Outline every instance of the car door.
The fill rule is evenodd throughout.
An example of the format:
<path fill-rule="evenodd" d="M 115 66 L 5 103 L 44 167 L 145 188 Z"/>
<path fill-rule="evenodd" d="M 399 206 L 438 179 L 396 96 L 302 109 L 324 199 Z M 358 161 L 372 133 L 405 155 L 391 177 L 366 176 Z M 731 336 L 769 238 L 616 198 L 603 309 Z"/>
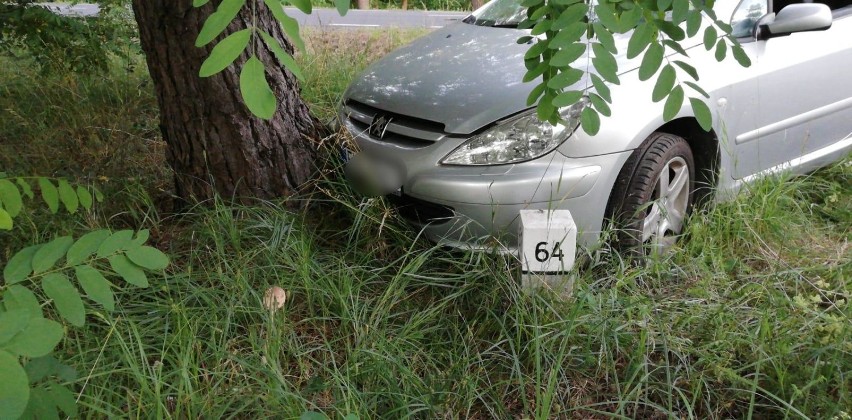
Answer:
<path fill-rule="evenodd" d="M 852 63 L 852 0 L 828 1 L 834 9 L 832 26 L 828 30 L 798 33 L 752 42 L 747 48 L 752 54 L 758 94 L 754 127 L 735 134 L 736 160 L 731 171 L 737 179 L 769 169 L 831 145 L 852 135 L 852 84 L 847 79 Z M 776 12 L 788 4 L 775 0 Z M 742 6 L 755 0 L 743 0 Z"/>

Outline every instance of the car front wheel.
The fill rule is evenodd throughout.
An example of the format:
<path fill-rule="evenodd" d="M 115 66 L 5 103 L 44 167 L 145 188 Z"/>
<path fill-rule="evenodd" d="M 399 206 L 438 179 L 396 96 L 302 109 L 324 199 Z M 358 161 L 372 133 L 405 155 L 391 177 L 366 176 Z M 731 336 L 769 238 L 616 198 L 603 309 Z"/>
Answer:
<path fill-rule="evenodd" d="M 684 224 L 693 204 L 695 164 L 690 146 L 682 137 L 666 133 L 654 133 L 631 155 L 618 177 L 608 205 L 607 215 L 615 227 L 614 245 L 617 249 L 630 252 L 640 256 L 666 252 L 674 243 L 683 230 Z"/>

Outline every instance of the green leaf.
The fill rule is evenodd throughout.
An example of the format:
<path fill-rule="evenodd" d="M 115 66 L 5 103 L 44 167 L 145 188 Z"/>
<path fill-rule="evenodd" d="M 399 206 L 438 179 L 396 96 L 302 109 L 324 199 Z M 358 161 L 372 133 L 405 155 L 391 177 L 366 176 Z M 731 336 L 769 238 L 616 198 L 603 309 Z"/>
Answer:
<path fill-rule="evenodd" d="M 21 250 L 11 257 L 4 269 L 3 273 L 6 284 L 14 284 L 24 280 L 33 272 L 32 261 L 33 257 L 38 249 L 40 249 L 42 245 L 34 245 Z"/>
<path fill-rule="evenodd" d="M 97 187 L 93 186 L 92 187 L 94 191 L 95 198 L 97 202 L 103 202 L 104 198 L 103 194 Z"/>
<path fill-rule="evenodd" d="M 610 53 L 598 43 L 594 43 L 593 46 L 593 50 L 595 57 L 592 61 L 592 64 L 595 69 L 602 78 L 612 83 L 617 85 L 619 82 L 617 74 L 618 66 L 614 56 Z"/>
<path fill-rule="evenodd" d="M 30 391 L 26 373 L 19 363 L 17 358 L 5 351 L 0 350 L 0 378 L 4 378 L 0 383 L 0 413 L 0 420 L 13 420 L 19 418 L 25 411 L 29 397 Z"/>
<path fill-rule="evenodd" d="M 208 0 L 193 0 L 193 7 L 200 7 L 208 3 L 210 1 Z"/>
<path fill-rule="evenodd" d="M 554 21 L 548 20 L 542 20 L 537 23 L 533 28 L 530 33 L 531 35 L 535 36 L 543 34 L 550 29 Z"/>
<path fill-rule="evenodd" d="M 585 73 L 577 69 L 569 68 L 559 72 L 548 81 L 547 87 L 556 90 L 562 89 L 571 86 L 580 81 Z"/>
<path fill-rule="evenodd" d="M 16 217 L 20 212 L 22 208 L 22 197 L 17 187 L 12 182 L 7 179 L 0 179 L 0 201 L 11 219 L 12 218 Z"/>
<path fill-rule="evenodd" d="M 61 316 L 74 326 L 81 327 L 85 324 L 85 309 L 79 292 L 63 273 L 50 273 L 42 281 L 42 287 L 46 295 L 54 301 L 54 305 Z"/>
<path fill-rule="evenodd" d="M 674 0 L 672 6 L 672 10 L 671 19 L 674 24 L 679 24 L 687 19 L 687 14 L 689 10 L 689 0 Z"/>
<path fill-rule="evenodd" d="M 47 179 L 42 177 L 43 178 L 38 178 L 38 184 L 41 191 L 41 195 L 43 199 L 48 206 L 51 213 L 56 214 L 59 208 L 59 195 L 57 190 L 55 186 Z"/>
<path fill-rule="evenodd" d="M 264 68 L 263 63 L 253 55 L 243 66 L 240 76 L 240 89 L 244 102 L 252 113 L 257 117 L 268 120 L 272 118 L 276 110 L 277 106 L 276 98 L 267 81 Z"/>
<path fill-rule="evenodd" d="M 651 45 L 645 53 L 642 59 L 638 74 L 640 80 L 643 81 L 650 79 L 659 69 L 662 64 L 665 49 L 661 44 L 654 42 Z"/>
<path fill-rule="evenodd" d="M 657 8 L 657 10 L 662 11 L 668 10 L 668 9 L 672 4 L 672 0 L 656 0 Z"/>
<path fill-rule="evenodd" d="M 562 108 L 570 106 L 578 102 L 582 98 L 583 94 L 581 91 L 567 91 L 561 93 L 554 98 L 552 102 L 552 105 L 558 108 Z"/>
<path fill-rule="evenodd" d="M 45 244 L 33 254 L 32 263 L 33 272 L 37 274 L 44 272 L 52 268 L 57 261 L 64 256 L 73 243 L 72 237 L 68 236 L 64 236 L 55 239 L 49 243 Z"/>
<path fill-rule="evenodd" d="M 698 98 L 690 97 L 690 104 L 693 110 L 694 115 L 699 124 L 704 130 L 709 132 L 712 128 L 712 115 L 708 107 L 704 101 Z"/>
<path fill-rule="evenodd" d="M 568 66 L 584 54 L 586 50 L 586 45 L 582 43 L 573 43 L 560 50 L 553 55 L 550 60 L 550 65 L 554 67 L 563 67 Z"/>
<path fill-rule="evenodd" d="M 348 0 L 336 0 L 334 1 L 336 9 L 341 16 L 345 16 L 347 13 L 349 9 L 350 5 L 350 1 Z"/>
<path fill-rule="evenodd" d="M 79 204 L 77 195 L 73 188 L 65 179 L 60 179 L 58 182 L 58 191 L 60 199 L 65 206 L 69 213 L 73 214 L 77 211 Z"/>
<path fill-rule="evenodd" d="M 539 40 L 530 47 L 527 50 L 524 56 L 525 60 L 537 58 L 546 50 L 549 44 L 550 40 L 544 39 L 546 40 Z"/>
<path fill-rule="evenodd" d="M 630 59 L 637 57 L 654 39 L 654 30 L 648 23 L 641 24 L 635 29 L 628 42 L 627 54 L 627 58 Z"/>
<path fill-rule="evenodd" d="M 49 384 L 46 389 L 48 395 L 56 406 L 69 417 L 73 418 L 77 416 L 77 412 L 76 399 L 73 393 L 65 387 L 57 384 Z"/>
<path fill-rule="evenodd" d="M 732 46 L 731 50 L 735 59 L 741 66 L 746 67 L 750 67 L 752 63 L 750 59 L 742 47 L 737 43 Z"/>
<path fill-rule="evenodd" d="M 664 46 L 665 46 L 677 52 L 677 53 L 682 55 L 688 57 L 687 53 L 679 43 L 670 39 L 664 39 L 662 42 Z"/>
<path fill-rule="evenodd" d="M 34 195 L 31 187 L 27 181 L 22 178 L 17 178 L 16 182 L 20 186 L 22 191 L 24 195 L 30 199 L 34 198 Z"/>
<path fill-rule="evenodd" d="M 588 11 L 588 6 L 584 3 L 576 3 L 564 9 L 555 22 L 552 27 L 553 30 L 561 30 L 572 24 L 580 21 L 584 17 L 585 17 Z"/>
<path fill-rule="evenodd" d="M 711 50 L 716 42 L 717 38 L 718 38 L 716 30 L 713 26 L 709 26 L 704 30 L 703 43 L 706 50 L 709 51 Z"/>
<path fill-rule="evenodd" d="M 536 79 L 542 75 L 545 71 L 549 69 L 548 63 L 544 62 L 540 63 L 534 68 L 528 71 L 524 76 L 522 80 L 525 83 L 532 81 Z"/>
<path fill-rule="evenodd" d="M 150 231 L 148 229 L 144 229 L 137 232 L 136 236 L 130 243 L 127 248 L 128 249 L 140 246 L 144 244 L 148 240 L 150 235 Z"/>
<path fill-rule="evenodd" d="M 539 21 L 547 13 L 551 11 L 551 7 L 547 5 L 544 6 L 528 10 L 533 13 L 529 15 L 527 19 L 531 21 Z"/>
<path fill-rule="evenodd" d="M 107 311 L 114 311 L 114 297 L 110 284 L 99 271 L 86 264 L 75 267 L 75 273 L 78 281 L 89 298 L 103 306 Z"/>
<path fill-rule="evenodd" d="M 665 98 L 671 91 L 675 83 L 676 77 L 676 73 L 673 67 L 669 64 L 667 64 L 660 73 L 655 84 L 652 94 L 652 102 L 658 102 Z"/>
<path fill-rule="evenodd" d="M 664 108 L 663 117 L 664 121 L 669 121 L 673 119 L 679 112 L 683 104 L 684 98 L 684 92 L 682 86 L 676 86 L 671 92 L 668 97 L 665 103 Z"/>
<path fill-rule="evenodd" d="M 706 91 L 696 84 L 692 82 L 687 81 L 683 83 L 685 84 L 706 98 L 709 98 L 709 94 Z"/>
<path fill-rule="evenodd" d="M 13 220 L 7 211 L 0 207 L 0 230 L 11 230 L 13 227 Z"/>
<path fill-rule="evenodd" d="M 553 97 L 551 93 L 546 93 L 539 102 L 536 111 L 538 116 L 540 120 L 545 121 L 549 121 L 556 113 L 556 108 L 552 105 Z"/>
<path fill-rule="evenodd" d="M 612 8 L 610 4 L 606 2 L 599 2 L 595 9 L 595 14 L 602 25 L 607 28 L 614 32 L 620 32 L 620 28 L 619 19 L 616 17 L 614 8 Z"/>
<path fill-rule="evenodd" d="M 30 320 L 30 315 L 25 309 L 17 309 L 12 311 L 0 312 L 0 346 L 6 343 L 27 326 Z"/>
<path fill-rule="evenodd" d="M 695 9 L 688 12 L 686 20 L 686 28 L 687 36 L 691 38 L 697 34 L 701 26 L 702 19 L 702 15 L 700 9 Z"/>
<path fill-rule="evenodd" d="M 611 109 L 603 98 L 596 94 L 592 93 L 589 96 L 591 103 L 597 111 L 598 113 L 607 117 L 611 116 Z"/>
<path fill-rule="evenodd" d="M 329 418 L 324 414 L 320 412 L 310 411 L 305 411 L 300 415 L 299 420 L 328 420 Z"/>
<path fill-rule="evenodd" d="M 579 22 L 570 25 L 566 28 L 559 31 L 547 46 L 550 49 L 555 49 L 564 48 L 575 42 L 579 41 L 582 36 L 586 33 L 588 27 L 584 22 Z"/>
<path fill-rule="evenodd" d="M 97 251 L 103 242 L 110 236 L 110 232 L 107 230 L 95 230 L 97 231 L 88 232 L 77 240 L 68 250 L 66 257 L 68 265 L 76 265 L 84 261 Z"/>
<path fill-rule="evenodd" d="M 45 356 L 54 350 L 61 340 L 64 334 L 64 330 L 60 324 L 52 320 L 44 318 L 31 318 L 25 329 L 20 332 L 3 347 L 11 353 L 33 358 Z"/>
<path fill-rule="evenodd" d="M 91 194 L 88 189 L 82 186 L 78 186 L 76 190 L 80 205 L 87 210 L 91 210 L 93 203 L 93 198 Z"/>
<path fill-rule="evenodd" d="M 580 122 L 583 129 L 586 133 L 592 136 L 596 135 L 599 131 L 600 127 L 600 118 L 597 112 L 590 107 L 586 107 L 581 113 L 581 117 Z"/>
<path fill-rule="evenodd" d="M 722 38 L 717 41 L 715 55 L 716 60 L 720 62 L 723 61 L 726 56 L 727 52 L 727 45 L 724 40 L 724 38 Z"/>
<path fill-rule="evenodd" d="M 286 0 L 291 4 L 297 8 L 301 11 L 306 14 L 311 14 L 312 10 L 311 0 Z"/>
<path fill-rule="evenodd" d="M 599 76 L 592 74 L 591 78 L 595 92 L 603 98 L 607 103 L 612 103 L 611 93 L 609 88 L 603 80 Z"/>
<path fill-rule="evenodd" d="M 614 38 L 611 32 L 602 25 L 596 22 L 593 26 L 596 38 L 609 52 L 613 54 L 617 54 L 618 52 Z"/>
<path fill-rule="evenodd" d="M 679 27 L 665 20 L 655 19 L 653 22 L 663 33 L 671 39 L 675 41 L 681 41 L 685 38 L 685 34 L 683 30 Z"/>
<path fill-rule="evenodd" d="M 264 0 L 264 2 L 271 11 L 274 17 L 282 26 L 285 33 L 295 47 L 301 51 L 305 51 L 305 44 L 299 34 L 299 28 L 298 21 L 286 14 L 281 4 L 276 0 Z"/>
<path fill-rule="evenodd" d="M 149 246 L 142 246 L 140 247 L 127 250 L 126 255 L 130 261 L 139 266 L 151 270 L 161 270 L 166 268 L 169 263 L 169 258 L 164 253 L 157 249 Z"/>
<path fill-rule="evenodd" d="M 130 261 L 125 255 L 115 255 L 109 258 L 110 265 L 114 271 L 126 281 L 129 283 L 142 288 L 146 288 L 149 284 L 146 276 L 143 270 Z"/>
<path fill-rule="evenodd" d="M 104 258 L 121 250 L 125 250 L 131 246 L 133 242 L 133 238 L 134 230 L 122 230 L 112 234 L 102 242 L 98 248 L 97 253 L 97 258 Z"/>
<path fill-rule="evenodd" d="M 203 47 L 211 42 L 222 33 L 236 16 L 247 0 L 223 0 L 219 5 L 217 10 L 206 19 L 196 40 L 195 47 Z"/>
<path fill-rule="evenodd" d="M 699 75 L 696 69 L 692 66 L 682 61 L 678 60 L 674 60 L 673 63 L 679 67 L 688 74 L 696 81 L 699 79 Z"/>
<path fill-rule="evenodd" d="M 24 367 L 24 368 L 27 373 L 30 383 L 34 383 L 40 381 L 48 376 L 56 373 L 60 364 L 53 356 L 46 356 L 35 358 L 31 358 Z"/>
<path fill-rule="evenodd" d="M 58 412 L 50 397 L 42 387 L 36 387 L 31 390 L 30 400 L 27 407 L 25 417 L 35 418 L 41 420 L 59 420 Z"/>
<path fill-rule="evenodd" d="M 233 63 L 242 53 L 248 45 L 251 35 L 251 29 L 244 29 L 231 34 L 216 45 L 202 64 L 199 73 L 199 77 L 208 77 L 216 74 L 223 70 Z"/>
<path fill-rule="evenodd" d="M 3 304 L 7 311 L 11 311 L 20 309 L 26 311 L 29 315 L 30 319 L 37 318 L 41 318 L 43 315 L 39 302 L 33 293 L 25 287 L 20 285 L 12 285 L 3 293 Z"/>
<path fill-rule="evenodd" d="M 534 87 L 529 94 L 526 102 L 527 106 L 531 106 L 531 105 L 535 104 L 538 99 L 544 92 L 546 84 L 542 82 Z"/>
<path fill-rule="evenodd" d="M 304 81 L 304 76 L 299 66 L 290 54 L 288 54 L 272 36 L 265 31 L 261 30 L 260 33 L 266 44 L 283 65 L 295 75 L 300 81 Z"/>

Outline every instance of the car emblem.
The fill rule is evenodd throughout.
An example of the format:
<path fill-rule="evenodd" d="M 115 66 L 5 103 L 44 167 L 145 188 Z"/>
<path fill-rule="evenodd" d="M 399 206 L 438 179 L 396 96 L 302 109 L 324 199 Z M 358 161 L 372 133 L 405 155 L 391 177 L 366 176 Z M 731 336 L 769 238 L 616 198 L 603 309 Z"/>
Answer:
<path fill-rule="evenodd" d="M 385 115 L 380 115 L 375 116 L 369 126 L 368 131 L 371 136 L 381 139 L 383 138 L 387 128 L 393 118 Z"/>

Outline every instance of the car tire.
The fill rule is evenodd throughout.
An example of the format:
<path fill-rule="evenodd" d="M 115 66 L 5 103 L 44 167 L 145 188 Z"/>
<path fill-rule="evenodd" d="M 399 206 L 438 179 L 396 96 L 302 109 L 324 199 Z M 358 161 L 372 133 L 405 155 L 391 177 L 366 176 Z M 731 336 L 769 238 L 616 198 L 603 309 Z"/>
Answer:
<path fill-rule="evenodd" d="M 653 133 L 632 154 L 622 169 L 616 181 L 607 206 L 607 217 L 615 228 L 611 243 L 615 249 L 640 257 L 663 253 L 669 250 L 683 230 L 686 219 L 692 209 L 695 189 L 695 165 L 692 151 L 688 143 L 681 137 L 666 133 Z"/>

